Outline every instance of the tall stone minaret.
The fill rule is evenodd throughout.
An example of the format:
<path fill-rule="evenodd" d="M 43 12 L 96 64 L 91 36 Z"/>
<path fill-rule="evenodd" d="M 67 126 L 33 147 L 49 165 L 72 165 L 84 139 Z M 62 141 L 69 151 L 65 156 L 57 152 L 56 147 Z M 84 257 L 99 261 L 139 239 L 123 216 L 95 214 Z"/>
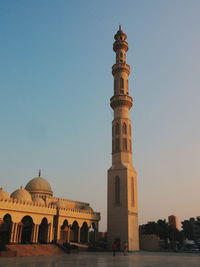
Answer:
<path fill-rule="evenodd" d="M 112 72 L 114 79 L 114 94 L 110 100 L 110 104 L 114 112 L 114 118 L 112 124 L 112 165 L 108 172 L 108 188 L 107 211 L 108 219 L 107 223 L 108 239 L 108 248 L 111 248 L 113 242 L 117 243 L 119 248 L 123 250 L 124 243 L 127 242 L 129 251 L 135 251 L 139 249 L 138 230 L 138 212 L 137 189 L 137 175 L 132 162 L 132 129 L 129 111 L 132 108 L 133 100 L 129 93 L 128 79 L 130 72 L 130 66 L 126 62 L 126 53 L 128 50 L 127 35 L 122 30 L 120 25 L 119 29 L 114 37 L 115 41 L 113 45 L 113 49 L 116 54 L 116 62 L 112 67 Z"/>

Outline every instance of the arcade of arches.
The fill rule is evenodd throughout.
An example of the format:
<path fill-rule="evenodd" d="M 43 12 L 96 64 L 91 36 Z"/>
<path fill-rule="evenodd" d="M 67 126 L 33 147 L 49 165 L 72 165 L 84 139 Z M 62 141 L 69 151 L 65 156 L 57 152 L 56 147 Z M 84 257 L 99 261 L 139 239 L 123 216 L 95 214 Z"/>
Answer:
<path fill-rule="evenodd" d="M 9 243 L 20 243 L 24 244 L 33 243 L 48 243 L 52 242 L 65 243 L 65 242 L 86 243 L 94 242 L 97 240 L 98 228 L 100 217 L 100 213 L 94 212 L 88 203 L 73 201 L 54 197 L 49 183 L 43 178 L 39 176 L 33 179 L 26 185 L 25 189 L 21 188 L 15 191 L 10 195 L 1 188 L 0 189 L 0 243 L 8 244 Z"/>

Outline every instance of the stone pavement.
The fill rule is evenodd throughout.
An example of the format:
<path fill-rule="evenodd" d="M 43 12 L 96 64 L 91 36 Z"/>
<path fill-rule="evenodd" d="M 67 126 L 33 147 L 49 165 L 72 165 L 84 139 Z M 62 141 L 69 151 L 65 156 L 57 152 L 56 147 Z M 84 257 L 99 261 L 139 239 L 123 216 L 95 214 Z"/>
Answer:
<path fill-rule="evenodd" d="M 78 254 L 68 254 L 52 256 L 44 256 L 22 257 L 4 258 L 0 258 L 0 267 L 9 267 L 13 266 L 18 267 L 59 267 L 80 267 L 78 266 L 85 267 L 87 266 L 92 267 L 97 267 L 101 266 L 105 267 L 109 266 L 132 267 L 191 267 L 200 267 L 200 254 L 181 253 L 153 252 L 143 252 L 131 253 L 126 256 L 119 252 L 114 258 L 111 253 L 107 252 L 108 253 L 83 252 Z"/>

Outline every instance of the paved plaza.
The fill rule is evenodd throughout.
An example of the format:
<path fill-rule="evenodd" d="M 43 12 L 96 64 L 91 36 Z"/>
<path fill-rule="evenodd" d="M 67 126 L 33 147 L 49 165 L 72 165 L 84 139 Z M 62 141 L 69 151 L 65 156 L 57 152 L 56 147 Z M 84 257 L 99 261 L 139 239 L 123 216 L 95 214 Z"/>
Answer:
<path fill-rule="evenodd" d="M 135 253 L 131 253 L 126 256 L 119 252 L 114 258 L 111 253 L 90 253 L 68 254 L 53 256 L 46 256 L 24 257 L 4 258 L 0 258 L 0 267 L 8 267 L 13 266 L 22 267 L 62 267 L 67 266 L 71 267 L 86 266 L 96 267 L 101 266 L 120 266 L 124 267 L 128 266 L 139 267 L 174 267 L 187 267 L 200 266 L 200 254 L 179 253 L 139 252 Z"/>

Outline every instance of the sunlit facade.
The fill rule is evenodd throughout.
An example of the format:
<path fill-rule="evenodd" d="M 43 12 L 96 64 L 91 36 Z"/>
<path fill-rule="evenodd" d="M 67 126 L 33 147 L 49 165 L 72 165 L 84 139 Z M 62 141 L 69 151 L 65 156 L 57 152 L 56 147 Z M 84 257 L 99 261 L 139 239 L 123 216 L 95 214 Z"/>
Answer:
<path fill-rule="evenodd" d="M 112 122 L 112 165 L 108 172 L 108 226 L 108 247 L 111 248 L 113 243 L 116 243 L 117 247 L 122 250 L 125 243 L 127 243 L 129 251 L 136 251 L 139 249 L 138 228 L 137 176 L 135 169 L 132 162 L 132 123 L 130 119 L 130 110 L 133 104 L 133 100 L 129 93 L 129 86 L 128 79 L 130 72 L 130 67 L 126 62 L 126 53 L 128 50 L 127 36 L 119 26 L 119 29 L 114 37 L 115 41 L 113 45 L 113 49 L 116 54 L 116 61 L 112 68 L 112 72 L 114 79 L 114 94 L 110 100 L 110 105 L 114 112 L 114 118 Z"/>
<path fill-rule="evenodd" d="M 97 237 L 99 223 L 100 217 L 100 213 L 94 212 L 88 203 L 74 201 L 53 196 L 53 192 L 50 185 L 46 179 L 42 178 L 39 173 L 38 176 L 29 181 L 25 187 L 16 190 L 10 195 L 0 187 L 0 242 L 7 243 L 21 243 L 25 244 L 32 243 L 49 243 L 54 242 L 63 243 L 67 242 L 84 243 L 94 242 Z"/>

